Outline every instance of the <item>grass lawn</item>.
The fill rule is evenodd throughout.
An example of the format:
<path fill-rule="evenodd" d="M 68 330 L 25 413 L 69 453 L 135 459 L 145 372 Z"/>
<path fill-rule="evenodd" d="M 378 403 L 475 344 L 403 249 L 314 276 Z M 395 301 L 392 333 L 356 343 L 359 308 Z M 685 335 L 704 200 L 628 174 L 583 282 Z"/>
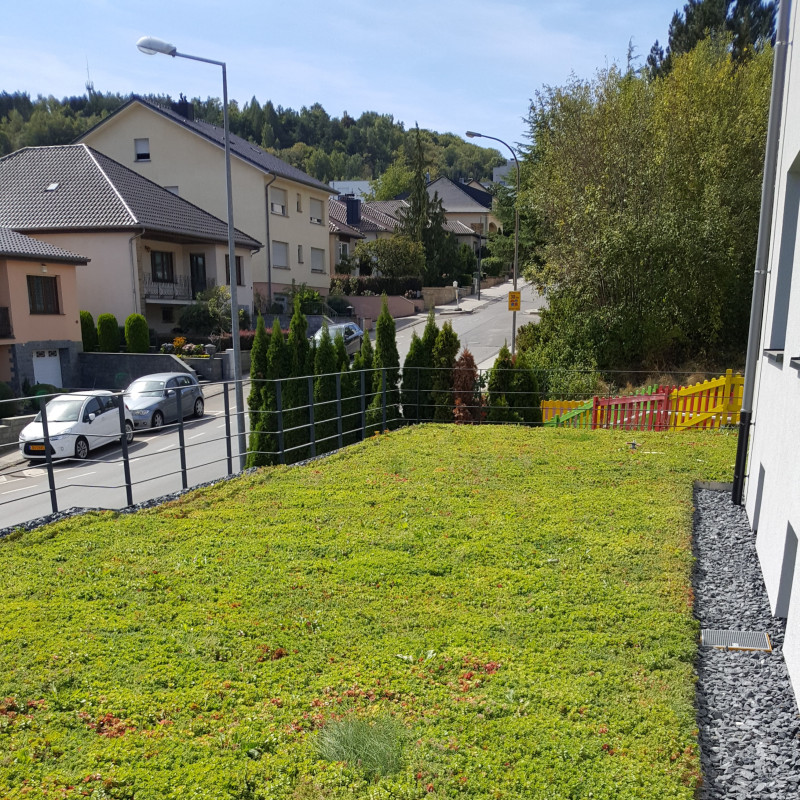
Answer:
<path fill-rule="evenodd" d="M 39 798 L 382 798 L 693 798 L 699 777 L 693 667 L 699 628 L 692 617 L 691 550 L 692 480 L 731 478 L 735 435 L 635 433 L 640 449 L 627 447 L 634 434 L 502 427 L 430 426 L 387 434 L 303 468 L 274 468 L 185 496 L 178 502 L 133 515 L 94 514 L 0 541 L 0 796 Z M 362 760 L 335 761 L 336 746 L 363 748 Z M 377 741 L 386 743 L 376 762 L 365 751 Z"/>

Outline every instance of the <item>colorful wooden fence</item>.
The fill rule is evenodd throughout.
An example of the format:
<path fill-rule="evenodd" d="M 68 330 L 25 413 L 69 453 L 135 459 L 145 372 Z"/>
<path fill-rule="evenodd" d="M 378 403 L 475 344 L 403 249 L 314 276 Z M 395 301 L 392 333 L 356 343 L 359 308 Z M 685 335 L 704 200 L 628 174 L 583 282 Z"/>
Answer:
<path fill-rule="evenodd" d="M 631 395 L 605 398 L 595 397 L 590 401 L 543 401 L 542 406 L 542 418 L 545 426 L 637 430 L 671 430 L 678 431 L 717 428 L 738 425 L 742 401 L 743 377 L 728 370 L 724 376 L 686 387 L 651 386 Z"/>

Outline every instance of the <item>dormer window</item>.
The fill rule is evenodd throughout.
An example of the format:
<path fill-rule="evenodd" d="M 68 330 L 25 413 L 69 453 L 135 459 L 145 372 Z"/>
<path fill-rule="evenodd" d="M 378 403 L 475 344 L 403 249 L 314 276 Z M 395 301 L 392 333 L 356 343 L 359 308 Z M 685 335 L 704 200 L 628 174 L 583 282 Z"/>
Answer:
<path fill-rule="evenodd" d="M 150 153 L 149 138 L 139 138 L 134 140 L 135 146 L 135 161 L 139 162 L 144 161 L 150 161 Z"/>

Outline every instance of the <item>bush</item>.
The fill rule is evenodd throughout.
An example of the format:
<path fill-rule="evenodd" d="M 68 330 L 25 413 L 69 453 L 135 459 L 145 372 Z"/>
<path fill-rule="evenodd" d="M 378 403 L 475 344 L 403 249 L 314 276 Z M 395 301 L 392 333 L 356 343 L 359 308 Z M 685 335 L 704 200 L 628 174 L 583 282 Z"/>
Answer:
<path fill-rule="evenodd" d="M 93 352 L 97 350 L 98 344 L 98 338 L 93 317 L 90 311 L 80 310 L 80 321 L 82 340 L 83 352 Z"/>
<path fill-rule="evenodd" d="M 488 276 L 493 277 L 499 277 L 508 271 L 509 265 L 501 258 L 494 256 L 489 256 L 489 257 L 482 259 L 481 266 L 482 272 Z"/>
<path fill-rule="evenodd" d="M 107 313 L 99 316 L 97 322 L 98 348 L 100 352 L 115 353 L 120 352 L 120 329 L 117 320 L 113 314 Z"/>
<path fill-rule="evenodd" d="M 148 326 L 145 317 L 140 314 L 132 314 L 127 317 L 124 328 L 127 351 L 130 353 L 147 353 L 149 350 L 150 339 Z"/>
<path fill-rule="evenodd" d="M 364 276 L 343 276 L 339 275 L 332 280 L 330 289 L 331 293 L 337 295 L 370 296 L 385 294 L 390 296 L 399 295 L 404 295 L 408 290 L 421 291 L 423 284 L 422 278 L 416 277 L 407 277 L 395 278 Z"/>
<path fill-rule="evenodd" d="M 186 307 L 182 312 L 179 319 L 179 327 L 185 331 L 205 336 L 209 335 L 213 332 L 215 325 L 215 321 L 210 312 L 206 303 L 195 303 Z"/>
<path fill-rule="evenodd" d="M 0 382 L 0 419 L 4 419 L 9 417 L 16 416 L 18 412 L 18 404 L 15 399 L 15 395 L 11 387 L 6 382 Z"/>

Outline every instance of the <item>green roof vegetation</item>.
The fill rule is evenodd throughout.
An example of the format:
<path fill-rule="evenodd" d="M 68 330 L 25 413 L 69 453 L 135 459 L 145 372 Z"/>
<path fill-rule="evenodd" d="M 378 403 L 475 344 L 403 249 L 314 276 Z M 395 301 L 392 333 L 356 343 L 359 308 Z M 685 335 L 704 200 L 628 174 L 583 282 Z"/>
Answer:
<path fill-rule="evenodd" d="M 733 433 L 665 434 L 485 426 L 424 426 L 393 431 L 303 467 L 273 467 L 186 495 L 174 503 L 134 514 L 94 513 L 0 541 L 0 795 L 7 797 L 217 798 L 660 798 L 693 798 L 699 778 L 693 668 L 699 629 L 692 615 L 691 568 L 692 481 L 729 479 L 736 446 Z"/>

